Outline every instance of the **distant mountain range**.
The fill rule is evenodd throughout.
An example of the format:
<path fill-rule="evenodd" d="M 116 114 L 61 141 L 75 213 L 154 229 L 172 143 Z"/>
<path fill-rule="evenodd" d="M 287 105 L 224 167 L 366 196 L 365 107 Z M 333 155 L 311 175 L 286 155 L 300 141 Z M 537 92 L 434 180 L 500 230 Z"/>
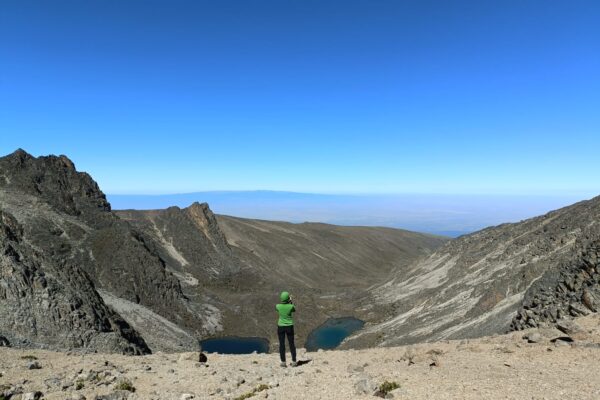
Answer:
<path fill-rule="evenodd" d="M 359 195 L 319 194 L 272 191 L 220 191 L 165 195 L 106 195 L 114 209 L 160 209 L 172 206 L 187 207 L 195 202 L 207 202 L 215 213 L 247 218 L 294 222 L 318 222 L 350 226 L 385 226 L 454 237 L 473 232 L 485 227 L 507 222 L 517 222 L 582 200 L 582 196 L 566 195 L 544 196 L 404 194 L 390 195 Z"/>

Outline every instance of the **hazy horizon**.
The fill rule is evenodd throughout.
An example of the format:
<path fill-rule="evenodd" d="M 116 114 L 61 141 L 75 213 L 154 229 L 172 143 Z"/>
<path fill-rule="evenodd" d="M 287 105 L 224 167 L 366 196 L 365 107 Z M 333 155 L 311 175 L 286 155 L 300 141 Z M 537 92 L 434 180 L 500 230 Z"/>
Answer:
<path fill-rule="evenodd" d="M 106 194 L 114 209 L 162 209 L 174 206 L 184 208 L 195 202 L 206 202 L 215 213 L 246 218 L 284 221 L 296 223 L 317 222 L 340 225 L 389 227 L 450 236 L 456 236 L 476 231 L 486 227 L 531 218 L 594 196 L 551 196 L 412 194 L 362 195 L 305 193 L 260 190 L 262 191 L 218 191 L 177 194 L 145 195 L 128 195 Z"/>

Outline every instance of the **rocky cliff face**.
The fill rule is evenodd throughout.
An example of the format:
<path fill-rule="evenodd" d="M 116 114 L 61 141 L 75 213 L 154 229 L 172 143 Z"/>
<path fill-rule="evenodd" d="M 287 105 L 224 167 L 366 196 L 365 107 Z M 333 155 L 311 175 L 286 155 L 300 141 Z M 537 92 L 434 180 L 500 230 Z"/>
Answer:
<path fill-rule="evenodd" d="M 129 354 L 141 354 L 150 352 L 145 342 L 120 316 L 106 306 L 96 291 L 93 282 L 85 272 L 71 258 L 55 256 L 66 250 L 59 245 L 54 249 L 55 253 L 48 253 L 31 242 L 31 231 L 19 223 L 14 216 L 5 210 L 0 209 L 0 333 L 12 346 L 27 347 L 44 347 L 62 349 L 85 348 L 107 352 L 117 352 Z M 55 227 L 47 226 L 53 230 L 51 234 L 59 234 Z"/>
<path fill-rule="evenodd" d="M 585 298 L 591 299 L 596 296 L 598 288 L 597 251 L 600 228 L 600 198 L 595 198 L 520 223 L 500 225 L 451 241 L 431 255 L 406 268 L 397 271 L 393 280 L 372 290 L 380 307 L 386 308 L 388 316 L 365 330 L 354 339 L 358 342 L 386 345 L 452 338 L 474 337 L 549 323 L 564 315 L 585 313 Z"/>
<path fill-rule="evenodd" d="M 3 218 L 3 243 L 5 250 L 1 258 L 3 270 L 0 293 L 6 300 L 0 304 L 2 326 L 13 326 L 10 321 L 21 327 L 2 334 L 17 344 L 46 345 L 52 347 L 85 347 L 109 351 L 147 352 L 148 348 L 141 337 L 117 314 L 106 305 L 95 289 L 103 289 L 120 298 L 144 306 L 192 331 L 202 330 L 202 324 L 188 305 L 189 301 L 183 294 L 179 281 L 166 270 L 164 261 L 148 247 L 141 235 L 126 222 L 121 220 L 110 212 L 110 206 L 94 181 L 87 174 L 77 172 L 72 162 L 63 156 L 33 157 L 21 150 L 0 159 L 0 208 Z M 112 343 L 102 344 L 105 332 L 116 338 Z"/>

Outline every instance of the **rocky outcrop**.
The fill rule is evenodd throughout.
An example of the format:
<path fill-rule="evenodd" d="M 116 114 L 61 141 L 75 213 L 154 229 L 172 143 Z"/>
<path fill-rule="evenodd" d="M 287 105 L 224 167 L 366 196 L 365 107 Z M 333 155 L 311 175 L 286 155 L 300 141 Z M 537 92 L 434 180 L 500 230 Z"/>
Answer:
<path fill-rule="evenodd" d="M 129 354 L 143 354 L 149 351 L 143 339 L 118 315 L 106 306 L 95 290 L 93 282 L 78 266 L 68 259 L 57 260 L 40 251 L 29 244 L 24 229 L 10 213 L 0 209 L 0 334 L 5 337 L 6 342 L 18 347 L 45 347 L 63 349 L 82 348 L 107 352 L 119 352 Z"/>
<path fill-rule="evenodd" d="M 34 196 L 42 199 L 56 209 L 71 215 L 90 217 L 95 213 L 88 213 L 95 210 L 110 211 L 110 205 L 96 183 L 87 173 L 77 172 L 72 161 L 65 156 L 50 156 L 34 157 L 20 149 L 9 155 L 0 159 L 0 187 L 4 189 Z"/>
<path fill-rule="evenodd" d="M 164 259 L 171 270 L 180 277 L 189 274 L 195 279 L 203 281 L 212 280 L 222 280 L 238 272 L 240 268 L 240 261 L 235 258 L 219 225 L 215 216 L 206 203 L 201 204 L 196 202 L 186 208 L 172 207 L 162 210 L 139 211 L 135 210 L 127 210 L 115 212 L 121 219 L 125 220 L 142 232 L 145 242 Z M 183 277 L 183 284 L 187 283 Z"/>
<path fill-rule="evenodd" d="M 526 294 L 522 305 L 513 319 L 510 328 L 512 330 L 520 330 L 540 326 L 551 325 L 566 317 L 574 317 L 583 316 L 593 312 L 598 312 L 600 305 L 600 240 L 591 238 L 587 234 L 578 241 L 578 250 L 574 252 L 572 261 L 565 262 L 556 269 L 552 268 L 543 274 L 541 278 L 532 285 Z"/>
<path fill-rule="evenodd" d="M 110 212 L 110 205 L 96 183 L 86 174 L 77 171 L 73 163 L 64 156 L 33 157 L 21 150 L 0 159 L 0 209 L 2 213 L 4 252 L 1 256 L 0 297 L 6 300 L 0 303 L 0 325 L 9 328 L 0 328 L 0 333 L 8 338 L 13 346 L 45 346 L 53 348 L 70 348 L 81 347 L 94 350 L 142 353 L 150 351 L 142 338 L 117 314 L 104 303 L 95 288 L 103 288 L 117 297 L 148 308 L 192 332 L 202 329 L 202 324 L 188 305 L 189 301 L 183 294 L 179 281 L 166 269 L 164 260 L 147 245 L 143 236 L 128 224 Z"/>

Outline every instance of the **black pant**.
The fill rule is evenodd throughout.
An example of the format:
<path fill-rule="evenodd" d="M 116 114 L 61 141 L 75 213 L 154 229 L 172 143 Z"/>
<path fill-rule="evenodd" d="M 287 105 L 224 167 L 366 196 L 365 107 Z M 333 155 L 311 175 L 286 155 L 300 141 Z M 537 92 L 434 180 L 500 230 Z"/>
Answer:
<path fill-rule="evenodd" d="M 293 362 L 296 362 L 296 349 L 294 341 L 294 326 L 278 326 L 279 349 L 281 362 L 286 362 L 285 349 L 285 337 L 287 334 L 288 341 Z"/>

